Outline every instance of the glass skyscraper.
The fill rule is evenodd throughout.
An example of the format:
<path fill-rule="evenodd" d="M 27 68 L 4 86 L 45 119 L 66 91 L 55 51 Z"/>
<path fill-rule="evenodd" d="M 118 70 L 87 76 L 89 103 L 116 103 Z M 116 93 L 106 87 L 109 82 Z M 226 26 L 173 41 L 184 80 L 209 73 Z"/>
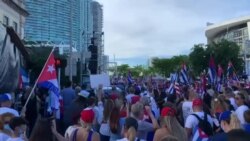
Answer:
<path fill-rule="evenodd" d="M 57 44 L 65 44 L 70 45 L 70 30 L 72 25 L 72 42 L 74 47 L 79 50 L 81 45 L 81 32 L 80 19 L 81 15 L 80 10 L 81 4 L 81 0 L 25 0 L 26 9 L 30 14 L 26 21 L 25 30 L 25 40 L 30 41 L 47 42 L 51 42 Z M 72 11 L 70 10 L 70 6 L 72 6 Z M 72 15 L 72 23 L 70 20 Z"/>

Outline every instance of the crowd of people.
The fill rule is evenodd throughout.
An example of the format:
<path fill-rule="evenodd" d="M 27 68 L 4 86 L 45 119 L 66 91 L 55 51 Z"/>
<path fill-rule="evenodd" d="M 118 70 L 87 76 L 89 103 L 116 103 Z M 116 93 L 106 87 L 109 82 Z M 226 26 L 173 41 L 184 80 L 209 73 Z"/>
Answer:
<path fill-rule="evenodd" d="M 170 94 L 166 91 L 169 85 L 168 82 L 156 87 L 148 82 L 141 82 L 132 84 L 123 84 L 124 90 L 118 91 L 115 84 L 110 92 L 106 92 L 101 84 L 97 89 L 90 89 L 85 86 L 71 86 L 71 83 L 66 84 L 60 93 L 61 99 L 59 109 L 52 109 L 53 112 L 48 112 L 48 90 L 41 88 L 37 88 L 25 107 L 21 110 L 13 104 L 19 101 L 23 107 L 29 96 L 31 88 L 28 88 L 24 91 L 14 95 L 6 93 L 0 95 L 0 141 L 51 141 L 55 140 L 62 141 L 245 141 L 250 140 L 250 90 L 245 88 L 244 84 L 236 84 L 224 87 L 222 92 L 216 92 L 212 85 L 207 85 L 202 96 L 193 85 L 186 85 L 180 86 L 180 93 L 176 93 Z"/>

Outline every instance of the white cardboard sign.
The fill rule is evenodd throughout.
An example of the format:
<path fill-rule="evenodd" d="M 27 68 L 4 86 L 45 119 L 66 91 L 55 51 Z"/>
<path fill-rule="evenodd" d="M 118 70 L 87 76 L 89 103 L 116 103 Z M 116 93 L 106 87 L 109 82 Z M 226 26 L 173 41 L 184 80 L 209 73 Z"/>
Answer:
<path fill-rule="evenodd" d="M 97 87 L 101 84 L 105 87 L 111 86 L 110 85 L 110 80 L 109 75 L 105 74 L 101 74 L 99 75 L 90 75 L 90 82 L 91 88 L 99 88 Z"/>

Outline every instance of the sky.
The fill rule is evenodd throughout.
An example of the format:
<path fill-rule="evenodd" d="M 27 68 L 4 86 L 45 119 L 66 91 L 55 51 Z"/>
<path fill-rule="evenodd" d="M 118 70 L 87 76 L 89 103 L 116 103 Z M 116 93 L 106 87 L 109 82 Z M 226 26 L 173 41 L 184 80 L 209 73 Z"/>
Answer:
<path fill-rule="evenodd" d="M 177 55 L 189 54 L 194 44 L 206 43 L 205 30 L 207 22 L 214 23 L 219 23 L 224 21 L 242 16 L 250 15 L 250 0 L 97 0 L 103 5 L 104 15 L 104 22 L 105 44 L 104 48 L 105 54 L 109 55 L 110 61 L 116 61 L 120 64 L 129 64 L 130 66 L 141 65 L 147 65 L 148 59 L 152 57 L 168 58 Z"/>

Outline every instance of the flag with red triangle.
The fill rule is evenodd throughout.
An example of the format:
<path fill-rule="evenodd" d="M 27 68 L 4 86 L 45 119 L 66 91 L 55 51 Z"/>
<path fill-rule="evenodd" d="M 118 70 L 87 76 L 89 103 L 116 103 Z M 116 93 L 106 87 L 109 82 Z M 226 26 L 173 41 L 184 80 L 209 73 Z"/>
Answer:
<path fill-rule="evenodd" d="M 59 96 L 59 86 L 58 84 L 56 71 L 55 66 L 55 61 L 53 53 L 51 53 L 40 76 L 38 79 L 38 85 L 39 87 L 43 87 L 48 89 L 58 96 Z"/>

